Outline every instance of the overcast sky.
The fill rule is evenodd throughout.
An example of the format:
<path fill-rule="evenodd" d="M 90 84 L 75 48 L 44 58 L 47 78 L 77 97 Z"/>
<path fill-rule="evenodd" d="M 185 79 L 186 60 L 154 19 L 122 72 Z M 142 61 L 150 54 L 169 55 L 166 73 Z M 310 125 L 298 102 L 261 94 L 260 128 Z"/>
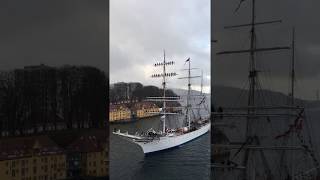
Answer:
<path fill-rule="evenodd" d="M 257 47 L 286 46 L 291 45 L 291 30 L 294 25 L 296 29 L 296 63 L 297 83 L 296 92 L 298 97 L 309 99 L 315 99 L 316 95 L 316 89 L 320 89 L 320 20 L 319 22 L 320 13 L 319 9 L 320 5 L 320 1 L 314 0 L 256 0 L 256 17 L 257 21 L 265 21 L 282 19 L 284 23 L 269 25 L 265 25 L 257 27 Z M 213 37 L 219 41 L 213 44 L 213 51 L 212 51 L 214 67 L 212 77 L 215 84 L 239 87 L 243 87 L 248 75 L 248 56 L 236 54 L 234 55 L 224 55 L 216 56 L 215 53 L 224 50 L 229 50 L 244 49 L 249 47 L 250 39 L 249 28 L 244 28 L 233 30 L 227 30 L 223 28 L 225 26 L 246 23 L 250 22 L 250 16 L 251 0 L 245 0 L 242 4 L 239 10 L 235 12 L 240 0 L 215 0 L 213 6 L 213 14 L 212 18 L 213 26 Z M 291 51 L 277 51 L 272 53 L 268 52 L 258 54 L 257 59 L 257 67 L 260 71 L 260 77 L 263 87 L 287 93 L 289 85 L 289 68 L 291 57 Z"/>
<path fill-rule="evenodd" d="M 5 70 L 19 68 L 30 65 L 38 65 L 41 63 L 52 66 L 60 66 L 65 64 L 78 65 L 90 65 L 106 71 L 108 70 L 107 62 L 108 58 L 107 54 L 108 48 L 108 1 L 104 0 L 57 0 L 0 0 L 0 21 L 1 25 L 0 32 L 0 70 Z"/>
<path fill-rule="evenodd" d="M 110 0 L 110 79 L 111 83 L 123 81 L 124 82 L 141 82 L 145 85 L 152 85 L 161 86 L 161 79 L 151 79 L 152 73 L 161 73 L 160 69 L 152 66 L 155 63 L 163 60 L 163 51 L 165 48 L 167 60 L 172 60 L 176 62 L 175 66 L 169 68 L 169 72 L 175 72 L 184 77 L 185 72 L 179 71 L 187 67 L 184 63 L 187 58 L 190 57 L 192 67 L 202 68 L 204 72 L 204 84 L 206 92 L 210 92 L 210 0 L 151 0 Z M 170 78 L 168 84 L 169 88 L 186 88 L 186 81 Z M 193 81 L 194 89 L 199 89 L 200 79 Z M 193 75 L 200 75 L 201 71 L 195 71 Z"/>
<path fill-rule="evenodd" d="M 139 81 L 145 84 L 160 85 L 160 80 L 154 80 L 149 77 L 154 72 L 159 72 L 151 66 L 157 61 L 163 59 L 163 49 L 166 49 L 167 59 L 176 61 L 175 69 L 170 69 L 183 76 L 179 69 L 183 68 L 184 61 L 190 56 L 193 67 L 199 67 L 204 69 L 206 90 L 209 91 L 210 67 L 210 0 L 161 0 L 156 1 L 144 0 L 111 0 L 110 5 L 110 70 L 111 82 L 122 81 Z M 66 1 L 20 0 L 1 0 L 0 5 L 0 70 L 4 70 L 42 63 L 53 66 L 68 64 L 95 66 L 105 71 L 109 69 L 107 65 L 108 55 L 108 2 L 104 0 L 70 0 Z M 265 47 L 291 44 L 291 27 L 296 26 L 296 50 L 297 96 L 313 100 L 316 96 L 316 90 L 320 88 L 320 34 L 319 12 L 320 1 L 314 0 L 256 0 L 258 21 L 282 19 L 284 23 L 257 27 L 258 47 Z M 249 17 L 250 0 L 245 0 L 238 12 L 234 12 L 240 0 L 214 0 L 212 9 L 213 37 L 219 41 L 213 45 L 213 79 L 215 84 L 242 87 L 247 78 L 247 71 L 248 55 L 238 55 L 218 56 L 214 54 L 221 50 L 243 49 L 249 46 L 249 29 L 235 30 L 224 30 L 223 26 L 234 24 L 248 23 Z M 289 81 L 288 77 L 289 73 L 290 51 L 279 51 L 275 53 L 259 53 L 257 62 L 263 87 L 287 93 Z M 183 87 L 184 81 L 173 79 L 169 81 L 169 87 Z"/>

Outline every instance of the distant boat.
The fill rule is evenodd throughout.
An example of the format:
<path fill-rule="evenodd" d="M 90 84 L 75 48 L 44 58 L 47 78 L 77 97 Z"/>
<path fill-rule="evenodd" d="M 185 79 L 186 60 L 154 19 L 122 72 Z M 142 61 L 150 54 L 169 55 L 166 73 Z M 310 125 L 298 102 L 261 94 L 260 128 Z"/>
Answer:
<path fill-rule="evenodd" d="M 201 104 L 205 108 L 204 104 L 206 99 L 205 95 L 201 91 L 200 95 L 195 95 L 201 98 L 201 102 L 197 104 L 197 108 L 191 106 L 191 89 L 191 78 L 198 78 L 203 76 L 191 76 L 191 70 L 196 68 L 191 68 L 191 59 L 189 58 L 185 61 L 188 62 L 188 76 L 179 79 L 188 79 L 188 87 L 187 102 L 185 107 L 176 107 L 178 108 L 182 108 L 182 113 L 168 111 L 169 108 L 166 106 L 166 102 L 175 101 L 181 101 L 180 97 L 166 97 L 166 77 L 172 77 L 178 75 L 175 73 L 166 73 L 166 66 L 175 64 L 173 61 L 167 62 L 165 58 L 165 52 L 163 62 L 154 64 L 155 66 L 159 66 L 163 68 L 163 74 L 157 74 L 151 76 L 159 79 L 159 77 L 163 79 L 162 85 L 163 87 L 163 97 L 151 97 L 147 98 L 147 101 L 159 101 L 163 103 L 160 114 L 161 114 L 162 127 L 162 131 L 157 132 L 153 129 L 149 129 L 147 132 L 139 134 L 131 135 L 127 132 L 123 133 L 119 130 L 114 131 L 113 134 L 117 135 L 124 138 L 129 141 L 139 145 L 145 154 L 173 148 L 188 142 L 205 134 L 210 130 L 210 117 L 201 117 L 199 111 L 202 107 Z M 186 122 L 185 126 L 179 128 L 171 129 L 166 126 L 166 122 L 167 116 L 171 115 L 175 115 L 184 116 Z M 198 109 L 198 115 L 196 116 L 192 109 Z M 202 82 L 201 85 L 202 88 Z"/>

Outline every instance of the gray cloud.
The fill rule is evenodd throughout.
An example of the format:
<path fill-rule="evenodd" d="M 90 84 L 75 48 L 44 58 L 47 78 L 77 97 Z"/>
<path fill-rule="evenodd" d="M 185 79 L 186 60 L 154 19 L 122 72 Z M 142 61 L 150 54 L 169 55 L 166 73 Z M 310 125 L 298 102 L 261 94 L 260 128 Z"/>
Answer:
<path fill-rule="evenodd" d="M 170 68 L 180 74 L 179 70 L 183 68 L 184 61 L 191 56 L 193 66 L 204 69 L 205 76 L 210 76 L 210 0 L 204 0 L 195 1 L 191 0 L 184 1 L 174 0 L 153 1 L 145 0 L 134 1 L 128 0 L 112 0 L 110 3 L 110 77 L 111 82 L 124 81 L 139 81 L 146 84 L 160 85 L 160 81 L 149 78 L 153 72 L 159 72 L 151 66 L 157 61 L 162 60 L 163 56 L 163 49 L 165 49 L 168 60 L 174 60 L 176 63 L 175 69 Z M 181 87 L 185 85 L 184 81 L 170 80 L 168 86 L 175 87 Z M 210 86 L 209 79 L 206 79 L 205 84 L 208 88 Z"/>
<path fill-rule="evenodd" d="M 108 2 L 104 0 L 99 0 L 93 1 L 87 0 L 51 1 L 31 0 L 27 1 L 21 0 L 5 0 L 0 2 L 0 20 L 1 24 L 0 35 L 0 69 L 11 69 L 28 65 L 33 65 L 42 63 L 54 66 L 66 64 L 83 65 L 91 65 L 107 71 L 107 56 L 108 14 Z"/>

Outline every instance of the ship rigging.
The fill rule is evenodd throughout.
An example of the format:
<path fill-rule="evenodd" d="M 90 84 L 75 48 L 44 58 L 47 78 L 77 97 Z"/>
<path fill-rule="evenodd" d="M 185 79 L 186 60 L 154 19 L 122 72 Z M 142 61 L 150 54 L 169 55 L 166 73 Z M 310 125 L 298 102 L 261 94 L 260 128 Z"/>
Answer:
<path fill-rule="evenodd" d="M 179 79 L 188 79 L 188 88 L 186 100 L 186 106 L 179 107 L 175 107 L 175 108 L 183 110 L 184 114 L 181 114 L 184 116 L 186 124 L 185 126 L 178 128 L 169 128 L 166 122 L 168 116 L 173 115 L 182 115 L 175 112 L 168 111 L 167 101 L 168 102 L 174 101 L 173 102 L 183 100 L 179 97 L 170 97 L 166 96 L 167 84 L 167 78 L 176 76 L 178 74 L 173 72 L 169 73 L 167 71 L 167 66 L 176 64 L 172 61 L 167 61 L 165 52 L 164 51 L 163 61 L 158 63 L 154 64 L 155 67 L 162 67 L 162 74 L 154 74 L 150 77 L 155 78 L 162 78 L 162 97 L 150 97 L 146 98 L 146 101 L 151 101 L 162 102 L 161 115 L 162 126 L 161 131 L 157 131 L 151 128 L 147 132 L 139 133 L 134 134 L 136 135 L 131 135 L 127 132 L 123 133 L 119 130 L 114 131 L 113 134 L 117 135 L 124 138 L 130 142 L 137 144 L 142 149 L 145 154 L 160 151 L 179 146 L 203 135 L 209 131 L 210 127 L 210 117 L 198 117 L 192 116 L 194 108 L 191 103 L 191 96 L 193 96 L 191 93 L 191 79 L 196 78 L 201 78 L 202 76 L 193 76 L 190 71 L 197 68 L 191 68 L 191 58 L 189 58 L 184 62 L 189 64 L 187 69 L 188 75 L 185 77 L 180 77 Z M 201 92 L 198 96 L 202 98 L 202 101 L 198 105 L 198 109 L 200 109 L 200 105 L 205 103 L 205 95 Z"/>
<path fill-rule="evenodd" d="M 305 116 L 305 108 L 301 106 L 297 106 L 294 101 L 294 81 L 295 77 L 294 64 L 294 30 L 293 35 L 292 47 L 287 46 L 267 47 L 257 47 L 256 28 L 265 25 L 283 22 L 279 20 L 256 22 L 256 0 L 251 0 L 252 5 L 251 12 L 251 22 L 238 25 L 226 26 L 225 29 L 244 28 L 250 28 L 250 49 L 217 52 L 217 55 L 238 54 L 249 54 L 249 70 L 248 79 L 249 83 L 248 92 L 247 106 L 243 107 L 224 108 L 224 112 L 212 112 L 213 124 L 227 124 L 232 122 L 238 126 L 242 134 L 238 134 L 240 141 L 233 141 L 231 137 L 229 142 L 222 144 L 213 144 L 213 148 L 218 152 L 223 151 L 228 156 L 223 159 L 214 160 L 212 165 L 213 171 L 213 175 L 216 180 L 220 179 L 259 180 L 265 180 L 278 179 L 282 180 L 297 179 L 312 179 L 319 178 L 319 163 L 314 153 L 311 137 L 308 130 L 303 131 L 303 127 L 307 125 L 307 120 Z M 278 106 L 273 105 L 264 105 L 259 100 L 259 93 L 262 89 L 258 78 L 259 72 L 257 69 L 256 54 L 260 52 L 286 50 L 292 49 L 291 80 L 290 104 Z M 230 135 L 230 131 L 227 126 L 220 127 L 215 128 Z M 285 130 L 274 129 L 273 124 Z M 238 11 L 243 1 L 242 0 L 236 10 Z"/>

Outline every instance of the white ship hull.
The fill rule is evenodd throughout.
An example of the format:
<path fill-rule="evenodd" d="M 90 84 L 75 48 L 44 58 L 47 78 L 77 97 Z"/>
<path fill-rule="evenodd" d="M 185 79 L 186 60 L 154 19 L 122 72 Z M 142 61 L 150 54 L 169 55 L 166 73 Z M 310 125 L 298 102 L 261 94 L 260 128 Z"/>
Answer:
<path fill-rule="evenodd" d="M 134 143 L 138 144 L 142 149 L 145 154 L 155 152 L 172 148 L 181 145 L 199 137 L 203 135 L 209 131 L 210 129 L 210 123 L 207 124 L 196 130 L 185 134 L 179 135 L 168 136 L 160 137 L 160 139 L 145 143 L 146 142 L 135 142 L 134 140 Z"/>

